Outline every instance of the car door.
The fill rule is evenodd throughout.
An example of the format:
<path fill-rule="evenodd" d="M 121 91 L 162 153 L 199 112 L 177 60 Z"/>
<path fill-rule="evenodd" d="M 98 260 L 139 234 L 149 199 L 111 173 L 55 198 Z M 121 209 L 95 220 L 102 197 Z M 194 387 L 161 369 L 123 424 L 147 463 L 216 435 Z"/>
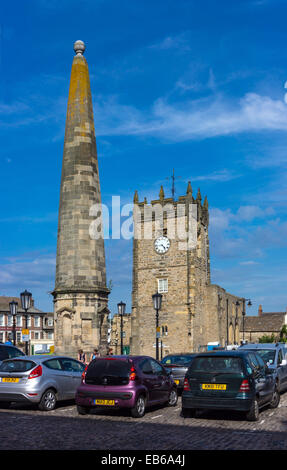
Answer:
<path fill-rule="evenodd" d="M 142 382 L 146 389 L 147 389 L 148 395 L 148 403 L 150 404 L 156 401 L 157 386 L 158 382 L 158 377 L 154 374 L 153 369 L 151 363 L 151 359 L 147 358 L 146 358 L 141 362 L 139 363 L 139 367 L 141 371 L 142 375 Z"/>
<path fill-rule="evenodd" d="M 284 347 L 283 346 L 282 351 L 283 361 L 286 361 L 286 365 L 282 365 L 284 380 L 284 390 L 286 390 L 287 388 L 287 349 Z"/>
<path fill-rule="evenodd" d="M 287 387 L 287 363 L 286 365 L 282 364 L 282 362 L 285 358 L 286 361 L 286 359 L 284 355 L 284 350 L 283 348 L 278 350 L 277 363 L 276 361 L 277 366 L 278 374 L 280 382 L 280 391 L 282 391 L 286 389 Z"/>
<path fill-rule="evenodd" d="M 155 391 L 155 397 L 156 401 L 160 402 L 164 402 L 168 400 L 170 386 L 169 385 L 169 379 L 166 371 L 163 366 L 156 361 L 152 359 L 151 360 L 151 364 L 153 372 L 156 378 Z"/>
<path fill-rule="evenodd" d="M 43 362 L 43 363 L 47 369 L 47 379 L 49 378 L 51 383 L 52 381 L 57 390 L 59 398 L 63 400 L 70 398 L 70 392 L 71 386 L 69 373 L 63 370 L 60 359 L 58 358 L 54 358 Z"/>
<path fill-rule="evenodd" d="M 254 372 L 253 377 L 255 381 L 256 391 L 259 398 L 259 404 L 260 406 L 268 402 L 271 398 L 273 391 L 274 382 L 273 375 L 266 373 L 266 366 L 264 362 L 260 356 L 254 353 L 250 353 L 249 356 L 252 366 Z"/>
<path fill-rule="evenodd" d="M 81 377 L 83 372 L 85 368 L 84 364 L 76 360 L 69 358 L 61 358 L 60 360 L 62 367 L 62 369 L 66 372 L 69 377 L 69 388 L 68 393 L 70 398 L 74 398 L 77 388 L 80 386 L 81 382 Z"/>

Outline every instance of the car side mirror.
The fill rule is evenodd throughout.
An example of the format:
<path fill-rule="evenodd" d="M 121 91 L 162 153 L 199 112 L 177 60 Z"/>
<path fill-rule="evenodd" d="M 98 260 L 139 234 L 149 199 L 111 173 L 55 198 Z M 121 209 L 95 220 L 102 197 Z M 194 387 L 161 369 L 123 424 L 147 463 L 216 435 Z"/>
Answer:
<path fill-rule="evenodd" d="M 287 360 L 285 359 L 284 358 L 280 364 L 280 366 L 284 366 L 287 365 Z"/>

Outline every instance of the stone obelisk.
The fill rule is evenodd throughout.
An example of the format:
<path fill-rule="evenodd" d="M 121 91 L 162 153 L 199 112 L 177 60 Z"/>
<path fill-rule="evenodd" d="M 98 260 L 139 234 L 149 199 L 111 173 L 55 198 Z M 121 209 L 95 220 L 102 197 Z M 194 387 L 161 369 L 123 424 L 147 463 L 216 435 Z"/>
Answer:
<path fill-rule="evenodd" d="M 93 207 L 101 208 L 101 198 L 95 133 L 92 102 L 88 65 L 83 55 L 86 47 L 82 41 L 76 41 L 74 45 L 75 56 L 72 65 L 66 121 L 59 210 L 55 288 L 52 294 L 54 298 L 55 344 L 55 353 L 60 354 L 67 354 L 75 357 L 79 348 L 88 353 L 98 346 L 105 354 L 107 345 L 108 309 L 108 298 L 109 290 L 106 285 L 106 274 L 104 240 L 102 236 L 91 236 L 91 225 L 95 218 L 95 211 Z"/>

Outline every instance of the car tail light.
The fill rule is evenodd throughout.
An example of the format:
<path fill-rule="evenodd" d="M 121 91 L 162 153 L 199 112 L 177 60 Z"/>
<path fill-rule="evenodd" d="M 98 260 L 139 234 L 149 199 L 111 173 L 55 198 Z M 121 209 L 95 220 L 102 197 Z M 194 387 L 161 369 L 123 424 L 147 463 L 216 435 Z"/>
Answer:
<path fill-rule="evenodd" d="M 239 392 L 249 392 L 250 390 L 249 383 L 247 379 L 243 380 L 240 387 Z"/>
<path fill-rule="evenodd" d="M 81 383 L 85 383 L 85 379 L 86 373 L 88 366 L 89 365 L 87 365 L 84 370 L 81 377 Z"/>
<path fill-rule="evenodd" d="M 135 381 L 137 377 L 136 375 L 135 368 L 133 367 L 131 367 L 130 371 L 129 380 L 131 381 Z"/>
<path fill-rule="evenodd" d="M 189 383 L 187 378 L 185 378 L 184 381 L 184 390 L 186 391 L 190 391 L 190 388 Z"/>
<path fill-rule="evenodd" d="M 42 376 L 42 366 L 40 365 L 38 366 L 34 369 L 33 369 L 28 378 L 29 379 L 37 378 L 38 377 Z"/>

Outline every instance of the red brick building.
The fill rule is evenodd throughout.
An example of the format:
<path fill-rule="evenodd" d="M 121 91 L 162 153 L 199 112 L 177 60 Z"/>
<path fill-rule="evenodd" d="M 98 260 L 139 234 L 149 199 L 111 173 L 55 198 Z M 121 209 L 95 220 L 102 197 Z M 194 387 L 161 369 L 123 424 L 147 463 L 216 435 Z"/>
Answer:
<path fill-rule="evenodd" d="M 22 330 L 26 328 L 25 311 L 21 308 L 21 298 L 4 296 L 0 296 L 0 342 L 4 343 L 9 340 L 13 341 L 13 317 L 10 312 L 9 302 L 16 301 L 18 304 L 18 312 L 15 319 L 16 327 L 16 345 L 23 345 Z M 27 327 L 30 333 L 30 341 L 46 339 L 53 341 L 53 336 L 54 330 L 53 323 L 53 313 L 47 313 L 42 311 L 35 307 L 33 298 L 32 300 L 30 309 L 27 311 L 28 317 L 28 323 Z"/>

